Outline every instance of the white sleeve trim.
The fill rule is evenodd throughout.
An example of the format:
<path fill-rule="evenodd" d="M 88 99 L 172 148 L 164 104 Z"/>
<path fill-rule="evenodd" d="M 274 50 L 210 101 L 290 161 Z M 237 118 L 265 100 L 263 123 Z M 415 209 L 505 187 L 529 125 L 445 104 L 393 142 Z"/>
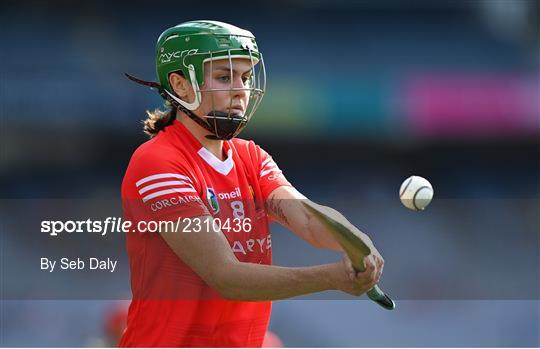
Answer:
<path fill-rule="evenodd" d="M 189 177 L 178 174 L 172 173 L 160 173 L 162 174 L 157 174 L 153 175 L 143 178 L 135 183 L 138 188 L 140 185 L 145 183 L 156 179 L 169 178 L 176 178 L 184 180 L 191 182 L 191 180 Z"/>

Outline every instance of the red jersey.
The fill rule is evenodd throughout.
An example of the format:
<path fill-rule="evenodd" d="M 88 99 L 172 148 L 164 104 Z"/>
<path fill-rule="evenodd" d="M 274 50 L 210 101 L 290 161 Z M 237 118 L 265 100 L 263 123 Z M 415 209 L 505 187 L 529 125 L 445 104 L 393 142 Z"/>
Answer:
<path fill-rule="evenodd" d="M 132 156 L 122 184 L 122 199 L 125 219 L 133 222 L 174 220 L 184 218 L 212 215 L 218 224 L 223 225 L 222 230 L 238 260 L 244 262 L 271 264 L 271 241 L 268 218 L 264 203 L 271 192 L 279 186 L 290 185 L 269 155 L 251 141 L 236 139 L 222 142 L 226 160 L 221 161 L 203 147 L 193 135 L 178 120 L 139 147 Z M 210 287 L 173 252 L 159 233 L 137 231 L 127 233 L 127 247 L 130 263 L 133 298 L 128 313 L 128 324 L 120 343 L 121 347 L 188 347 L 192 346 L 215 347 L 261 347 L 270 317 L 271 302 L 227 301 Z"/>

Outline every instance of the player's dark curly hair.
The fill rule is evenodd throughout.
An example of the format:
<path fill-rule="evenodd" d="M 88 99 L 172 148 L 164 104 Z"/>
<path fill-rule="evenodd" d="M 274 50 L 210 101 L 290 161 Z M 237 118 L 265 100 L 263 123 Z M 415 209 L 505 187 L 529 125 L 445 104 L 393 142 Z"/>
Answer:
<path fill-rule="evenodd" d="M 153 111 L 146 110 L 147 118 L 143 122 L 143 131 L 151 138 L 155 137 L 159 132 L 167 126 L 173 123 L 176 117 L 176 112 L 177 108 L 172 105 L 169 101 L 165 101 L 165 110 L 157 108 Z"/>

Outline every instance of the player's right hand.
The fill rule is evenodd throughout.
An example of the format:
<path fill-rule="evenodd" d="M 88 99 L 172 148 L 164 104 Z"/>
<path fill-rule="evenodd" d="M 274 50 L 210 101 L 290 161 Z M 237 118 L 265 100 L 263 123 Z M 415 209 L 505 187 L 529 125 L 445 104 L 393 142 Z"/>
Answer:
<path fill-rule="evenodd" d="M 365 271 L 361 272 L 357 272 L 353 267 L 352 263 L 348 256 L 345 255 L 343 259 L 340 263 L 336 263 L 337 269 L 338 269 L 335 275 L 336 288 L 342 291 L 355 296 L 359 296 L 366 292 L 375 286 L 379 281 L 382 270 L 382 265 L 374 254 L 364 257 L 364 263 L 366 267 Z"/>

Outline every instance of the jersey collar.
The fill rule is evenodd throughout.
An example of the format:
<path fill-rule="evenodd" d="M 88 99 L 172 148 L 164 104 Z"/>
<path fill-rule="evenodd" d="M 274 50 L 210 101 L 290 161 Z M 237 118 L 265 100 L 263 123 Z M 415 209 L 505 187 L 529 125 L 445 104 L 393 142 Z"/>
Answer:
<path fill-rule="evenodd" d="M 172 126 L 181 141 L 187 141 L 189 144 L 205 162 L 217 172 L 223 175 L 228 175 L 234 166 L 232 150 L 228 141 L 223 141 L 223 147 L 227 154 L 227 158 L 223 162 L 207 149 L 202 146 L 202 145 L 184 125 L 177 120 L 174 120 Z"/>
<path fill-rule="evenodd" d="M 205 162 L 218 172 L 224 175 L 228 175 L 232 169 L 234 165 L 232 154 L 232 149 L 228 149 L 227 154 L 227 158 L 223 161 L 219 160 L 215 155 L 205 148 L 201 147 L 198 151 L 198 153 Z"/>

